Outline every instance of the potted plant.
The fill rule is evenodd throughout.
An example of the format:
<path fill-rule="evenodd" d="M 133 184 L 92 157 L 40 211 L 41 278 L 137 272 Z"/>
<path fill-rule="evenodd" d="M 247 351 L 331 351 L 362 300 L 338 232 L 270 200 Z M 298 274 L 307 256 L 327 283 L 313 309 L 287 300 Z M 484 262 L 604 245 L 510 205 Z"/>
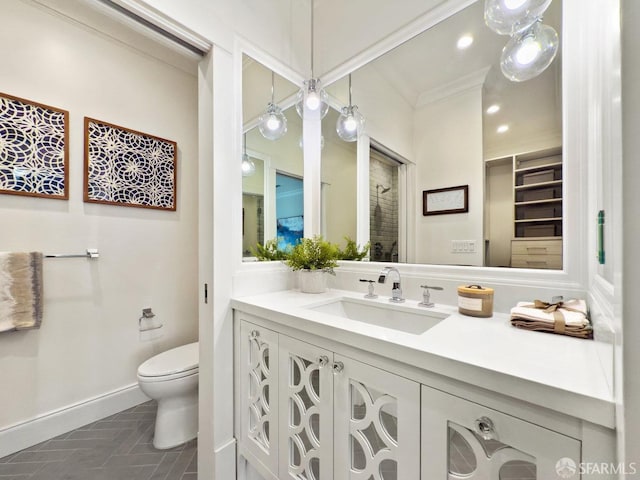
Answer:
<path fill-rule="evenodd" d="M 370 247 L 370 242 L 368 242 L 360 249 L 355 240 L 351 239 L 349 236 L 345 236 L 346 245 L 344 249 L 339 251 L 338 259 L 343 260 L 361 261 L 368 255 Z"/>
<path fill-rule="evenodd" d="M 326 273 L 333 273 L 333 268 L 338 266 L 337 259 L 339 255 L 339 250 L 338 246 L 329 242 L 324 240 L 321 236 L 315 236 L 312 238 L 304 238 L 297 244 L 290 251 L 285 262 L 292 270 L 299 271 L 300 287 L 302 292 L 309 293 L 321 293 L 326 291 Z"/>
<path fill-rule="evenodd" d="M 266 241 L 264 245 L 259 243 L 254 247 L 250 249 L 252 255 L 256 257 L 258 261 L 281 261 L 286 259 L 288 255 L 288 252 L 284 250 L 280 250 L 278 247 L 278 238 L 274 238 L 274 239 Z"/>

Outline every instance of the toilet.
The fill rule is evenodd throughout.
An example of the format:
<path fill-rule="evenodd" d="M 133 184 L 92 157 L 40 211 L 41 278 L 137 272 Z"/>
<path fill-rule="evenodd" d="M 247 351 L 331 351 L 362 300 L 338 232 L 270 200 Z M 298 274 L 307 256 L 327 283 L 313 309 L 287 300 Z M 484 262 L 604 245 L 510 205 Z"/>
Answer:
<path fill-rule="evenodd" d="M 199 343 L 195 342 L 168 350 L 147 360 L 139 366 L 137 375 L 140 388 L 147 396 L 157 401 L 158 406 L 157 410 L 153 443 L 154 447 L 158 449 L 166 449 L 175 447 L 196 437 L 198 428 L 198 384 L 199 362 Z"/>

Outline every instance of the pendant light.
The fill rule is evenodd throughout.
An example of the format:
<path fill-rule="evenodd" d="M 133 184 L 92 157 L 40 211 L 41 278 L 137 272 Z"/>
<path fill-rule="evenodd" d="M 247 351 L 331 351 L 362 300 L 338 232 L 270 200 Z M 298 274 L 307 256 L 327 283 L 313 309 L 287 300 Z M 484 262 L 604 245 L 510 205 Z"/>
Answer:
<path fill-rule="evenodd" d="M 328 96 L 325 90 L 320 87 L 320 80 L 314 77 L 314 0 L 311 0 L 311 54 L 310 58 L 311 64 L 311 78 L 303 82 L 303 86 L 299 91 L 297 95 L 296 108 L 297 113 L 301 118 L 305 118 L 305 115 L 313 116 L 320 119 L 324 118 L 328 112 L 329 107 L 328 100 Z"/>
<path fill-rule="evenodd" d="M 342 108 L 341 113 L 336 124 L 336 131 L 341 139 L 347 142 L 352 142 L 356 141 L 363 128 L 364 122 L 364 118 L 360 113 L 357 106 L 352 104 L 351 73 L 348 77 L 349 83 L 349 105 Z"/>
<path fill-rule="evenodd" d="M 559 40 L 557 32 L 551 27 L 543 24 L 538 20 L 526 30 L 513 36 L 505 46 L 502 52 L 500 64 L 503 74 L 512 81 L 519 82 L 528 80 L 542 73 L 551 63 L 555 58 L 558 48 Z"/>
<path fill-rule="evenodd" d="M 275 75 L 273 71 L 271 73 L 271 100 L 268 104 L 266 111 L 260 116 L 258 126 L 260 132 L 266 139 L 273 140 L 277 140 L 283 136 L 287 131 L 287 119 L 280 107 L 274 103 L 274 85 Z"/>
<path fill-rule="evenodd" d="M 535 23 L 543 14 L 549 6 L 552 0 L 485 0 L 484 16 L 486 25 L 498 34 L 505 35 L 513 35 L 526 29 Z"/>
<path fill-rule="evenodd" d="M 501 54 L 500 65 L 502 73 L 511 81 L 520 82 L 533 78 L 542 73 L 552 62 L 557 54 L 559 39 L 557 32 L 551 27 L 542 24 L 542 16 L 553 0 L 485 0 L 484 16 L 486 25 L 498 34 L 511 36 Z"/>
<path fill-rule="evenodd" d="M 246 153 L 246 132 L 243 137 L 243 151 L 241 169 L 242 167 L 242 176 L 247 177 L 252 176 L 255 172 L 256 168 L 255 164 Z"/>

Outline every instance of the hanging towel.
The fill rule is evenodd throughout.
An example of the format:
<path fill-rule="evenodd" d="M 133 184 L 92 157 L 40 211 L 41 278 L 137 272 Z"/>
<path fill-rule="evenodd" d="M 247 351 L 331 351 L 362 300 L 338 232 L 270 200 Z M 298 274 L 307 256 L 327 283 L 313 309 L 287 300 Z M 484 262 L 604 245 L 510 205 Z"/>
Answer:
<path fill-rule="evenodd" d="M 592 338 L 593 334 L 592 327 L 587 315 L 587 309 L 585 301 L 580 299 L 575 299 L 562 302 L 548 303 L 537 300 L 533 302 L 518 302 L 517 306 L 511 309 L 511 324 L 516 327 L 530 330 L 554 333 L 584 338 Z"/>
<path fill-rule="evenodd" d="M 42 321 L 42 253 L 38 252 L 25 253 L 21 252 L 0 252 L 0 332 L 18 330 L 39 328 Z"/>

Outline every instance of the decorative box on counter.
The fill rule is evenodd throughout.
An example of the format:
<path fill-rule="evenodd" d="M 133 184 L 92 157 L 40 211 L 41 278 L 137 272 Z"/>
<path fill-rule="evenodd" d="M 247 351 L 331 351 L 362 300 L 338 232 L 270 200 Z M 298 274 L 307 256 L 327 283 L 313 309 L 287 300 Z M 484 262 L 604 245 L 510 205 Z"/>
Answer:
<path fill-rule="evenodd" d="M 470 285 L 468 286 L 459 286 L 457 290 L 458 292 L 458 301 L 459 313 L 470 316 L 479 317 L 491 317 L 493 314 L 493 300 L 494 290 L 491 288 L 486 288 L 479 285 Z"/>

